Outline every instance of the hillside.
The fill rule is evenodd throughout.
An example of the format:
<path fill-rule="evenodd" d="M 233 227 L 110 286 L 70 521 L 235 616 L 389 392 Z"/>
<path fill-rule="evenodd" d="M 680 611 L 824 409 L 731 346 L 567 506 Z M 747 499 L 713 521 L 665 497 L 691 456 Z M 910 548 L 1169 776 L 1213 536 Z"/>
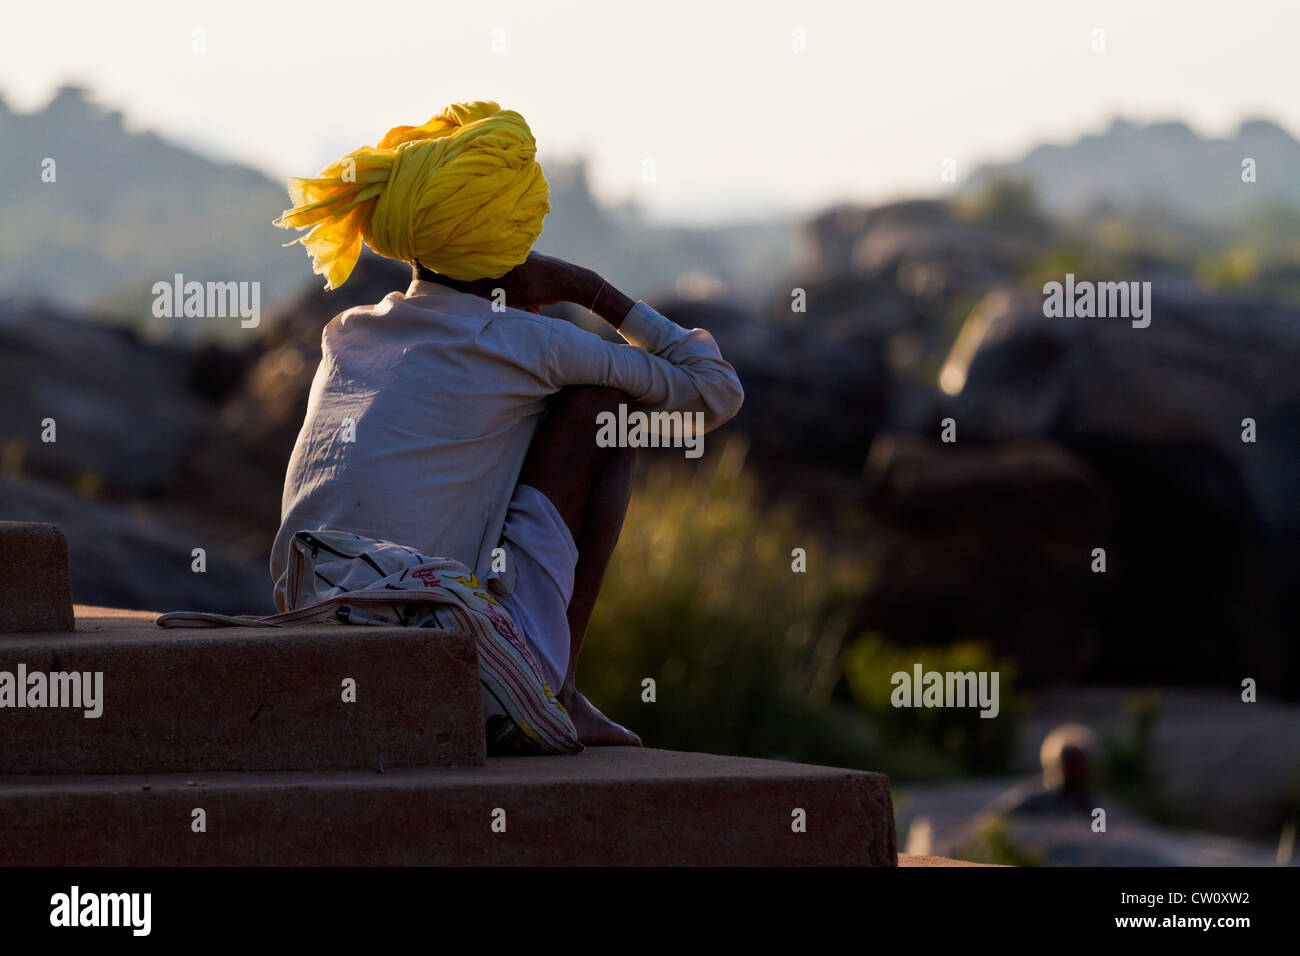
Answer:
<path fill-rule="evenodd" d="M 1040 144 L 1015 161 L 979 166 L 964 189 L 976 193 L 995 177 L 1008 176 L 1029 180 L 1046 209 L 1055 214 L 1077 215 L 1093 207 L 1161 207 L 1180 216 L 1210 224 L 1234 224 L 1265 207 L 1279 204 L 1300 206 L 1300 143 L 1276 123 L 1259 119 L 1244 121 L 1230 138 L 1205 138 L 1181 122 L 1134 123 L 1118 118 L 1102 133 L 1085 135 L 1067 144 Z M 1242 182 L 1242 162 L 1247 158 L 1255 160 L 1255 183 Z"/>
<path fill-rule="evenodd" d="M 149 316 L 154 282 L 169 281 L 176 272 L 201 281 L 261 281 L 263 305 L 298 287 L 311 273 L 300 250 L 280 248 L 287 236 L 270 224 L 287 205 L 284 186 L 248 167 L 213 162 L 146 132 L 126 130 L 122 114 L 95 105 L 80 88 L 65 85 L 42 111 L 19 114 L 0 103 L 0 210 L 0 290 L 133 318 Z M 54 182 L 43 181 L 45 159 L 54 159 Z"/>

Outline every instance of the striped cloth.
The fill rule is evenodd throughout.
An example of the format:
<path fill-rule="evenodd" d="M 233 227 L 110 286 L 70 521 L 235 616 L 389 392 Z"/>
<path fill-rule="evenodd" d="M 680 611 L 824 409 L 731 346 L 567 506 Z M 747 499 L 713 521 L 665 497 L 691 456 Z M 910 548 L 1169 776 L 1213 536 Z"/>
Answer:
<path fill-rule="evenodd" d="M 293 537 L 287 581 L 288 611 L 266 617 L 224 615 L 201 612 L 175 612 L 161 615 L 155 622 L 162 627 L 285 626 L 330 620 L 351 624 L 446 628 L 473 636 L 478 654 L 488 749 L 493 754 L 574 754 L 584 749 L 569 716 L 552 691 L 509 613 L 480 583 L 472 570 L 454 559 L 431 556 L 404 546 L 335 530 L 298 531 Z"/>

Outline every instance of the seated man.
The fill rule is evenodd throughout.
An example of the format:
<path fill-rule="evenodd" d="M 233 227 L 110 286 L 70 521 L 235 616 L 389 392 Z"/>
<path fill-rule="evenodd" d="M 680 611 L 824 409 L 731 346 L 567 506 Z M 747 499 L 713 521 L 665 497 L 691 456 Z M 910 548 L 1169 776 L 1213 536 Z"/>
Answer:
<path fill-rule="evenodd" d="M 348 309 L 326 325 L 306 417 L 286 472 L 280 528 L 270 561 L 278 608 L 286 609 L 289 554 L 295 533 L 329 528 L 459 561 L 514 623 L 548 688 L 554 687 L 582 745 L 640 745 L 638 736 L 601 714 L 574 686 L 578 655 L 628 502 L 634 449 L 597 444 L 598 416 L 628 403 L 649 411 L 701 412 L 705 432 L 733 417 L 744 398 L 739 382 L 707 331 L 682 329 L 640 301 L 634 302 L 590 270 L 530 251 L 550 205 L 531 134 L 519 115 L 480 101 L 452 106 L 420 127 L 396 127 L 375 148 L 364 147 L 289 188 L 296 205 L 278 224 L 313 230 L 302 239 L 331 289 L 347 280 L 364 241 L 378 253 L 413 263 L 413 282 L 372 306 Z M 610 323 L 629 344 L 613 344 L 563 321 L 540 315 L 541 305 L 575 301 Z"/>

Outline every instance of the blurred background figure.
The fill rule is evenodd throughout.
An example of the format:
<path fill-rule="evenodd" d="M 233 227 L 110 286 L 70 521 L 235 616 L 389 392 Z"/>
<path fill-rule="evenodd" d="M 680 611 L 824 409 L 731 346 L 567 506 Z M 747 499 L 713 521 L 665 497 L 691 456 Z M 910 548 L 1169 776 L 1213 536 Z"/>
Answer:
<path fill-rule="evenodd" d="M 1096 742 L 1093 732 L 1082 724 L 1067 724 L 1053 730 L 1043 742 L 1040 751 L 1041 777 L 1014 788 L 996 801 L 986 812 L 994 815 L 1019 814 L 1090 815 L 1096 806 L 1094 802 L 1092 772 Z"/>

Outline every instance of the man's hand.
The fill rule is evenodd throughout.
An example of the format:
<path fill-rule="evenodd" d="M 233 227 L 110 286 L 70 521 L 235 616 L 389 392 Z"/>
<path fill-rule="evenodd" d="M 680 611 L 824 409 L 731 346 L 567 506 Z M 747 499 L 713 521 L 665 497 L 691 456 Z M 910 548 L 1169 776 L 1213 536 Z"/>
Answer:
<path fill-rule="evenodd" d="M 577 302 L 594 277 L 594 273 L 559 258 L 531 252 L 526 261 L 510 270 L 498 283 L 498 287 L 504 287 L 507 306 L 517 308 L 536 308 L 564 301 Z"/>
<path fill-rule="evenodd" d="M 504 290 L 505 305 L 512 308 L 536 311 L 543 306 L 565 301 L 577 301 L 595 273 L 558 258 L 531 251 L 527 260 L 500 277 L 477 280 L 458 285 L 464 290 L 488 299 L 496 299 L 498 289 Z"/>
<path fill-rule="evenodd" d="M 525 261 L 500 277 L 453 284 L 458 288 L 490 300 L 496 300 L 496 290 L 503 289 L 506 307 L 536 312 L 543 306 L 568 301 L 594 311 L 617 329 L 634 303 L 593 271 L 559 258 L 532 251 Z"/>

